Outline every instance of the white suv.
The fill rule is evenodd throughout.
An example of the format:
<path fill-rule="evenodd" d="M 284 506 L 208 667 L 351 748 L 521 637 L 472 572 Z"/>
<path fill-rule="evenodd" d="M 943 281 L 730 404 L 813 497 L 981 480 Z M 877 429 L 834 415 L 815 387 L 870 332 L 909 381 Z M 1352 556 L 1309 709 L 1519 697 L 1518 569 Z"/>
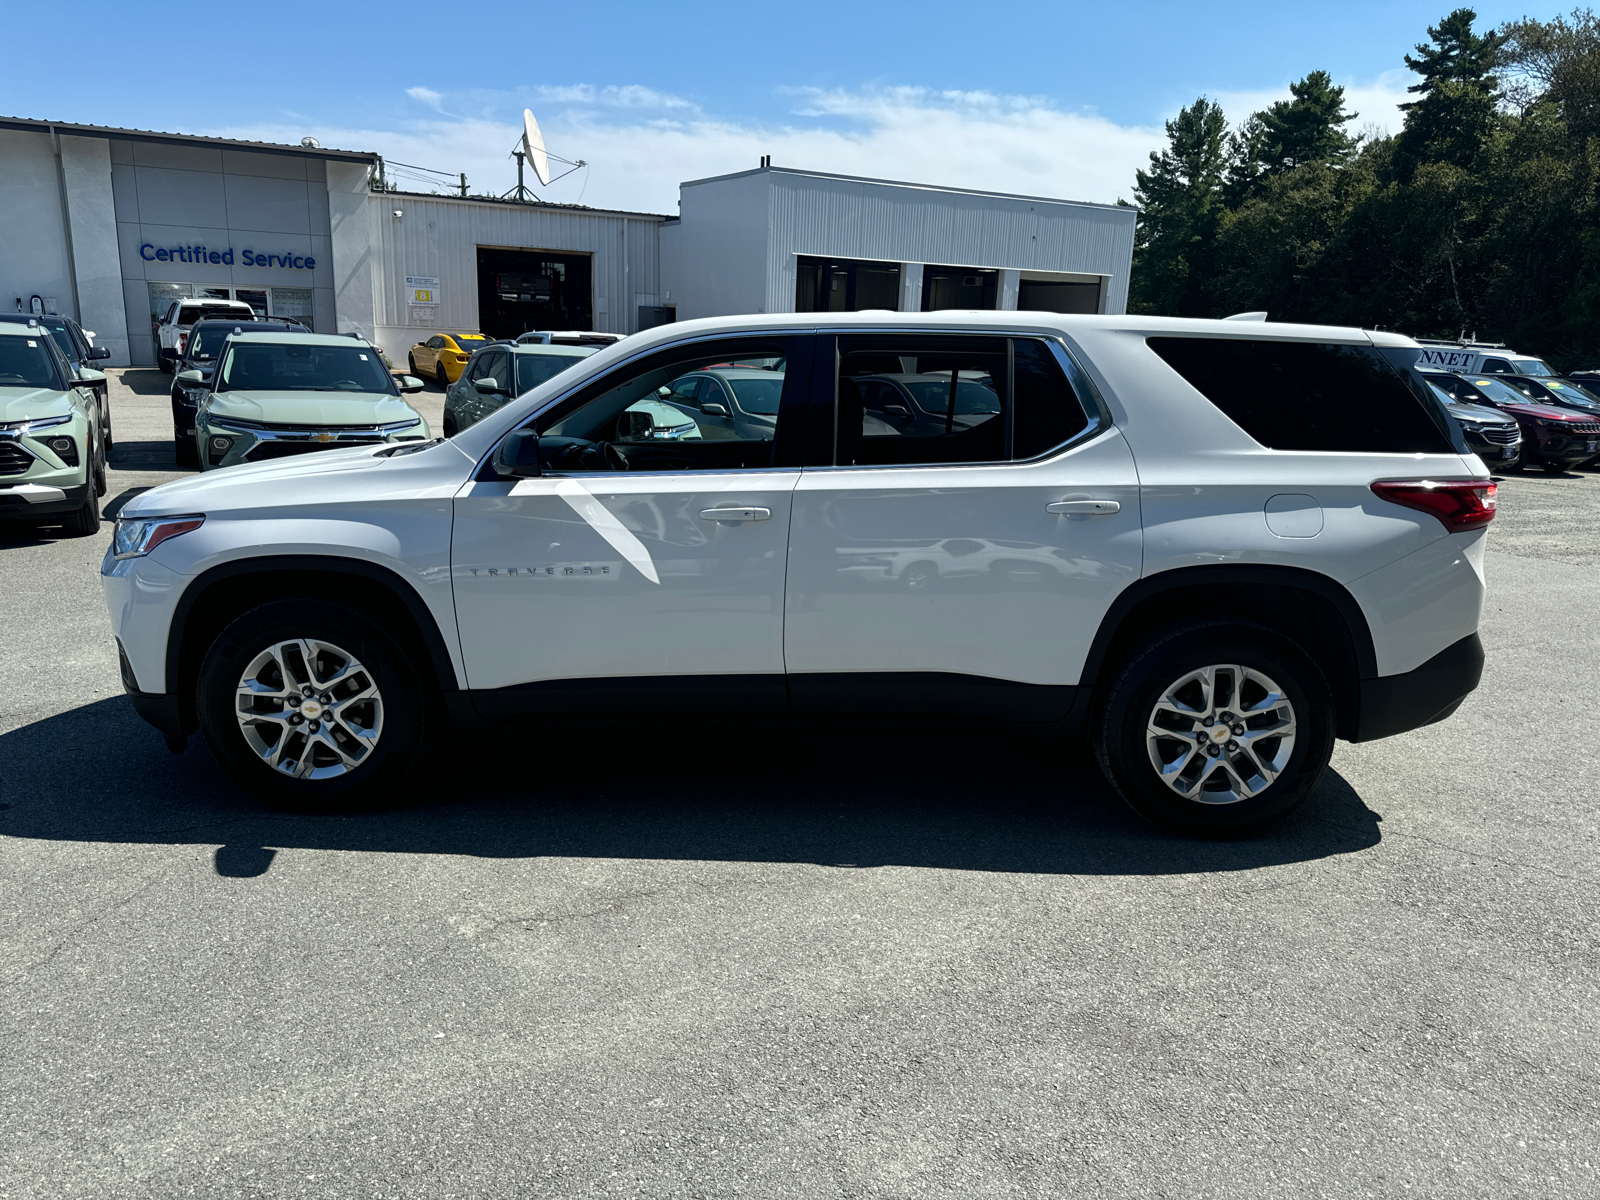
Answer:
<path fill-rule="evenodd" d="M 1432 393 L 1409 372 L 1420 348 L 1408 338 L 1341 328 L 1033 313 L 725 317 L 660 327 L 603 350 L 445 441 L 339 451 L 171 482 L 124 506 L 102 571 L 127 687 L 138 710 L 178 748 L 196 727 L 233 777 L 284 804 L 331 807 L 406 786 L 449 725 L 620 713 L 953 715 L 1085 728 L 1108 779 L 1147 818 L 1190 833 L 1233 834 L 1266 824 L 1299 803 L 1325 768 L 1334 738 L 1380 738 L 1448 717 L 1480 678 L 1484 543 L 1495 489 Z M 670 392 L 673 381 L 711 370 L 763 373 L 775 402 L 770 425 L 732 429 L 715 402 Z M 657 417 L 668 410 L 699 436 L 661 436 Z"/>

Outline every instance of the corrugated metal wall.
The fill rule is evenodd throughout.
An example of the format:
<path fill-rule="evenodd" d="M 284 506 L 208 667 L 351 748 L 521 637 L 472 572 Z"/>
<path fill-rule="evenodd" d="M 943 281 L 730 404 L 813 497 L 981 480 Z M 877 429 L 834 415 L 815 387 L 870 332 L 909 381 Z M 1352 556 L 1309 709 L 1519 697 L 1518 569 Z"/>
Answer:
<path fill-rule="evenodd" d="M 441 301 L 433 329 L 478 329 L 477 246 L 592 254 L 596 329 L 605 331 L 634 332 L 638 304 L 659 304 L 659 226 L 664 217 L 535 206 L 526 206 L 391 193 L 374 193 L 369 199 L 380 246 L 374 316 L 379 341 L 391 355 L 410 346 L 421 326 L 408 325 L 406 276 L 438 277 Z"/>
<path fill-rule="evenodd" d="M 1107 276 L 1106 312 L 1125 311 L 1136 214 L 1134 209 L 1041 199 L 1017 198 L 776 170 L 764 172 L 769 188 L 770 251 L 767 264 L 766 294 L 768 311 L 793 311 L 795 290 L 794 255 L 818 255 L 934 264 L 1093 274 Z M 696 185 L 699 189 L 725 186 L 722 180 Z"/>

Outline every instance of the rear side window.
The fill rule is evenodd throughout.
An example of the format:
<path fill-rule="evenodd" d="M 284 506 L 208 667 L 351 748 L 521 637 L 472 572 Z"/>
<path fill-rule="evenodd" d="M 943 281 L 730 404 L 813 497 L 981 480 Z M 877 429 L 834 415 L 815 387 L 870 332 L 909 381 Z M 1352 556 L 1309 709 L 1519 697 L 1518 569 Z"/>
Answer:
<path fill-rule="evenodd" d="M 1346 345 L 1224 338 L 1150 337 L 1147 345 L 1182 377 L 1260 444 L 1276 450 L 1384 453 L 1453 453 L 1450 441 L 1395 370 L 1373 348 Z"/>

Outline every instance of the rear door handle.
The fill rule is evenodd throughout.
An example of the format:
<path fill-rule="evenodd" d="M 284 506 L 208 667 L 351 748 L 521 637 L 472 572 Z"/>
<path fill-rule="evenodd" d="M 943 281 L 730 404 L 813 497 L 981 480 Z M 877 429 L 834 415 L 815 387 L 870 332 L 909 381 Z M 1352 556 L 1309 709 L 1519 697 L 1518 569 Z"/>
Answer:
<path fill-rule="evenodd" d="M 1110 515 L 1120 511 L 1120 502 L 1112 500 L 1091 500 L 1074 500 L 1051 503 L 1046 506 L 1047 513 L 1062 515 L 1078 514 L 1089 515 Z"/>
<path fill-rule="evenodd" d="M 764 521 L 770 519 L 772 514 L 770 509 L 763 507 L 719 507 L 702 510 L 699 515 L 702 520 L 722 522 L 745 522 Z"/>

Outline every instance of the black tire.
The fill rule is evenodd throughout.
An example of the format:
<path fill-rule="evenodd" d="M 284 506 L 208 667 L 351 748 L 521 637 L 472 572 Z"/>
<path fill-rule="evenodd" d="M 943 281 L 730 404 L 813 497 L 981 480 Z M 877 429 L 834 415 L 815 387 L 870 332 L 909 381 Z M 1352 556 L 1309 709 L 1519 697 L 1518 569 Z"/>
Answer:
<path fill-rule="evenodd" d="M 1137 813 L 1158 826 L 1193 837 L 1235 837 L 1249 835 L 1282 818 L 1304 800 L 1328 764 L 1334 738 L 1336 714 L 1328 684 L 1316 666 L 1285 638 L 1265 626 L 1233 619 L 1197 620 L 1159 632 L 1134 651 L 1112 681 L 1092 720 L 1091 737 L 1096 758 L 1111 784 Z M 1228 802 L 1205 802 L 1178 794 L 1161 776 L 1153 762 L 1146 731 L 1161 695 L 1190 672 L 1225 663 L 1260 672 L 1277 685 L 1293 710 L 1296 738 L 1276 777 L 1260 790 Z M 1248 762 L 1219 747 L 1218 758 Z M 1281 745 L 1261 738 L 1258 743 L 1271 750 L 1281 749 Z M 1243 692 L 1247 705 L 1257 684 L 1251 682 Z M 1197 754 L 1186 760 L 1205 769 L 1205 761 Z M 1229 793 L 1195 791 L 1220 798 Z M 1181 743 L 1160 743 L 1176 750 Z"/>
<path fill-rule="evenodd" d="M 105 448 L 103 442 L 95 453 L 91 471 L 92 490 L 97 497 L 103 497 L 107 490 L 107 465 Z"/>
<path fill-rule="evenodd" d="M 447 438 L 453 438 L 458 431 L 456 424 L 453 418 L 446 414 L 442 421 L 443 432 L 443 436 Z"/>
<path fill-rule="evenodd" d="M 416 365 L 414 354 L 408 354 L 408 359 L 409 373 L 415 376 L 419 375 Z"/>
<path fill-rule="evenodd" d="M 444 365 L 441 362 L 436 365 L 436 380 L 441 389 L 447 391 L 449 387 L 449 382 Z"/>
<path fill-rule="evenodd" d="M 102 392 L 99 398 L 103 416 L 102 440 L 104 449 L 108 452 L 114 445 L 114 439 L 112 427 L 112 418 L 110 409 L 108 392 Z"/>
<path fill-rule="evenodd" d="M 375 621 L 343 605 L 307 598 L 283 598 L 261 604 L 238 617 L 224 629 L 206 653 L 199 675 L 196 704 L 199 725 L 215 758 L 237 783 L 278 807 L 305 812 L 351 811 L 401 799 L 416 785 L 435 723 L 430 692 L 397 643 Z M 355 658 L 376 685 L 382 704 L 382 721 L 377 738 L 355 766 L 343 767 L 324 746 L 315 753 L 343 772 L 327 778 L 300 779 L 275 769 L 248 743 L 235 713 L 237 687 L 246 670 L 268 647 L 294 639 L 315 639 L 336 646 Z M 305 746 L 307 725 L 301 725 L 298 742 L 288 744 L 291 750 Z M 291 735 L 267 728 L 266 736 L 276 748 L 277 738 Z"/>
<path fill-rule="evenodd" d="M 84 505 L 66 517 L 62 524 L 65 534 L 70 537 L 82 537 L 96 535 L 101 529 L 99 498 L 92 478 L 93 474 L 92 470 L 88 474 L 87 496 Z"/>
<path fill-rule="evenodd" d="M 1541 465 L 1544 471 L 1548 474 L 1554 475 L 1566 473 L 1567 468 L 1563 463 L 1547 461 Z"/>
<path fill-rule="evenodd" d="M 173 439 L 174 447 L 174 456 L 178 466 L 184 468 L 198 468 L 199 464 L 198 450 L 193 435 L 184 436 L 175 430 Z"/>

